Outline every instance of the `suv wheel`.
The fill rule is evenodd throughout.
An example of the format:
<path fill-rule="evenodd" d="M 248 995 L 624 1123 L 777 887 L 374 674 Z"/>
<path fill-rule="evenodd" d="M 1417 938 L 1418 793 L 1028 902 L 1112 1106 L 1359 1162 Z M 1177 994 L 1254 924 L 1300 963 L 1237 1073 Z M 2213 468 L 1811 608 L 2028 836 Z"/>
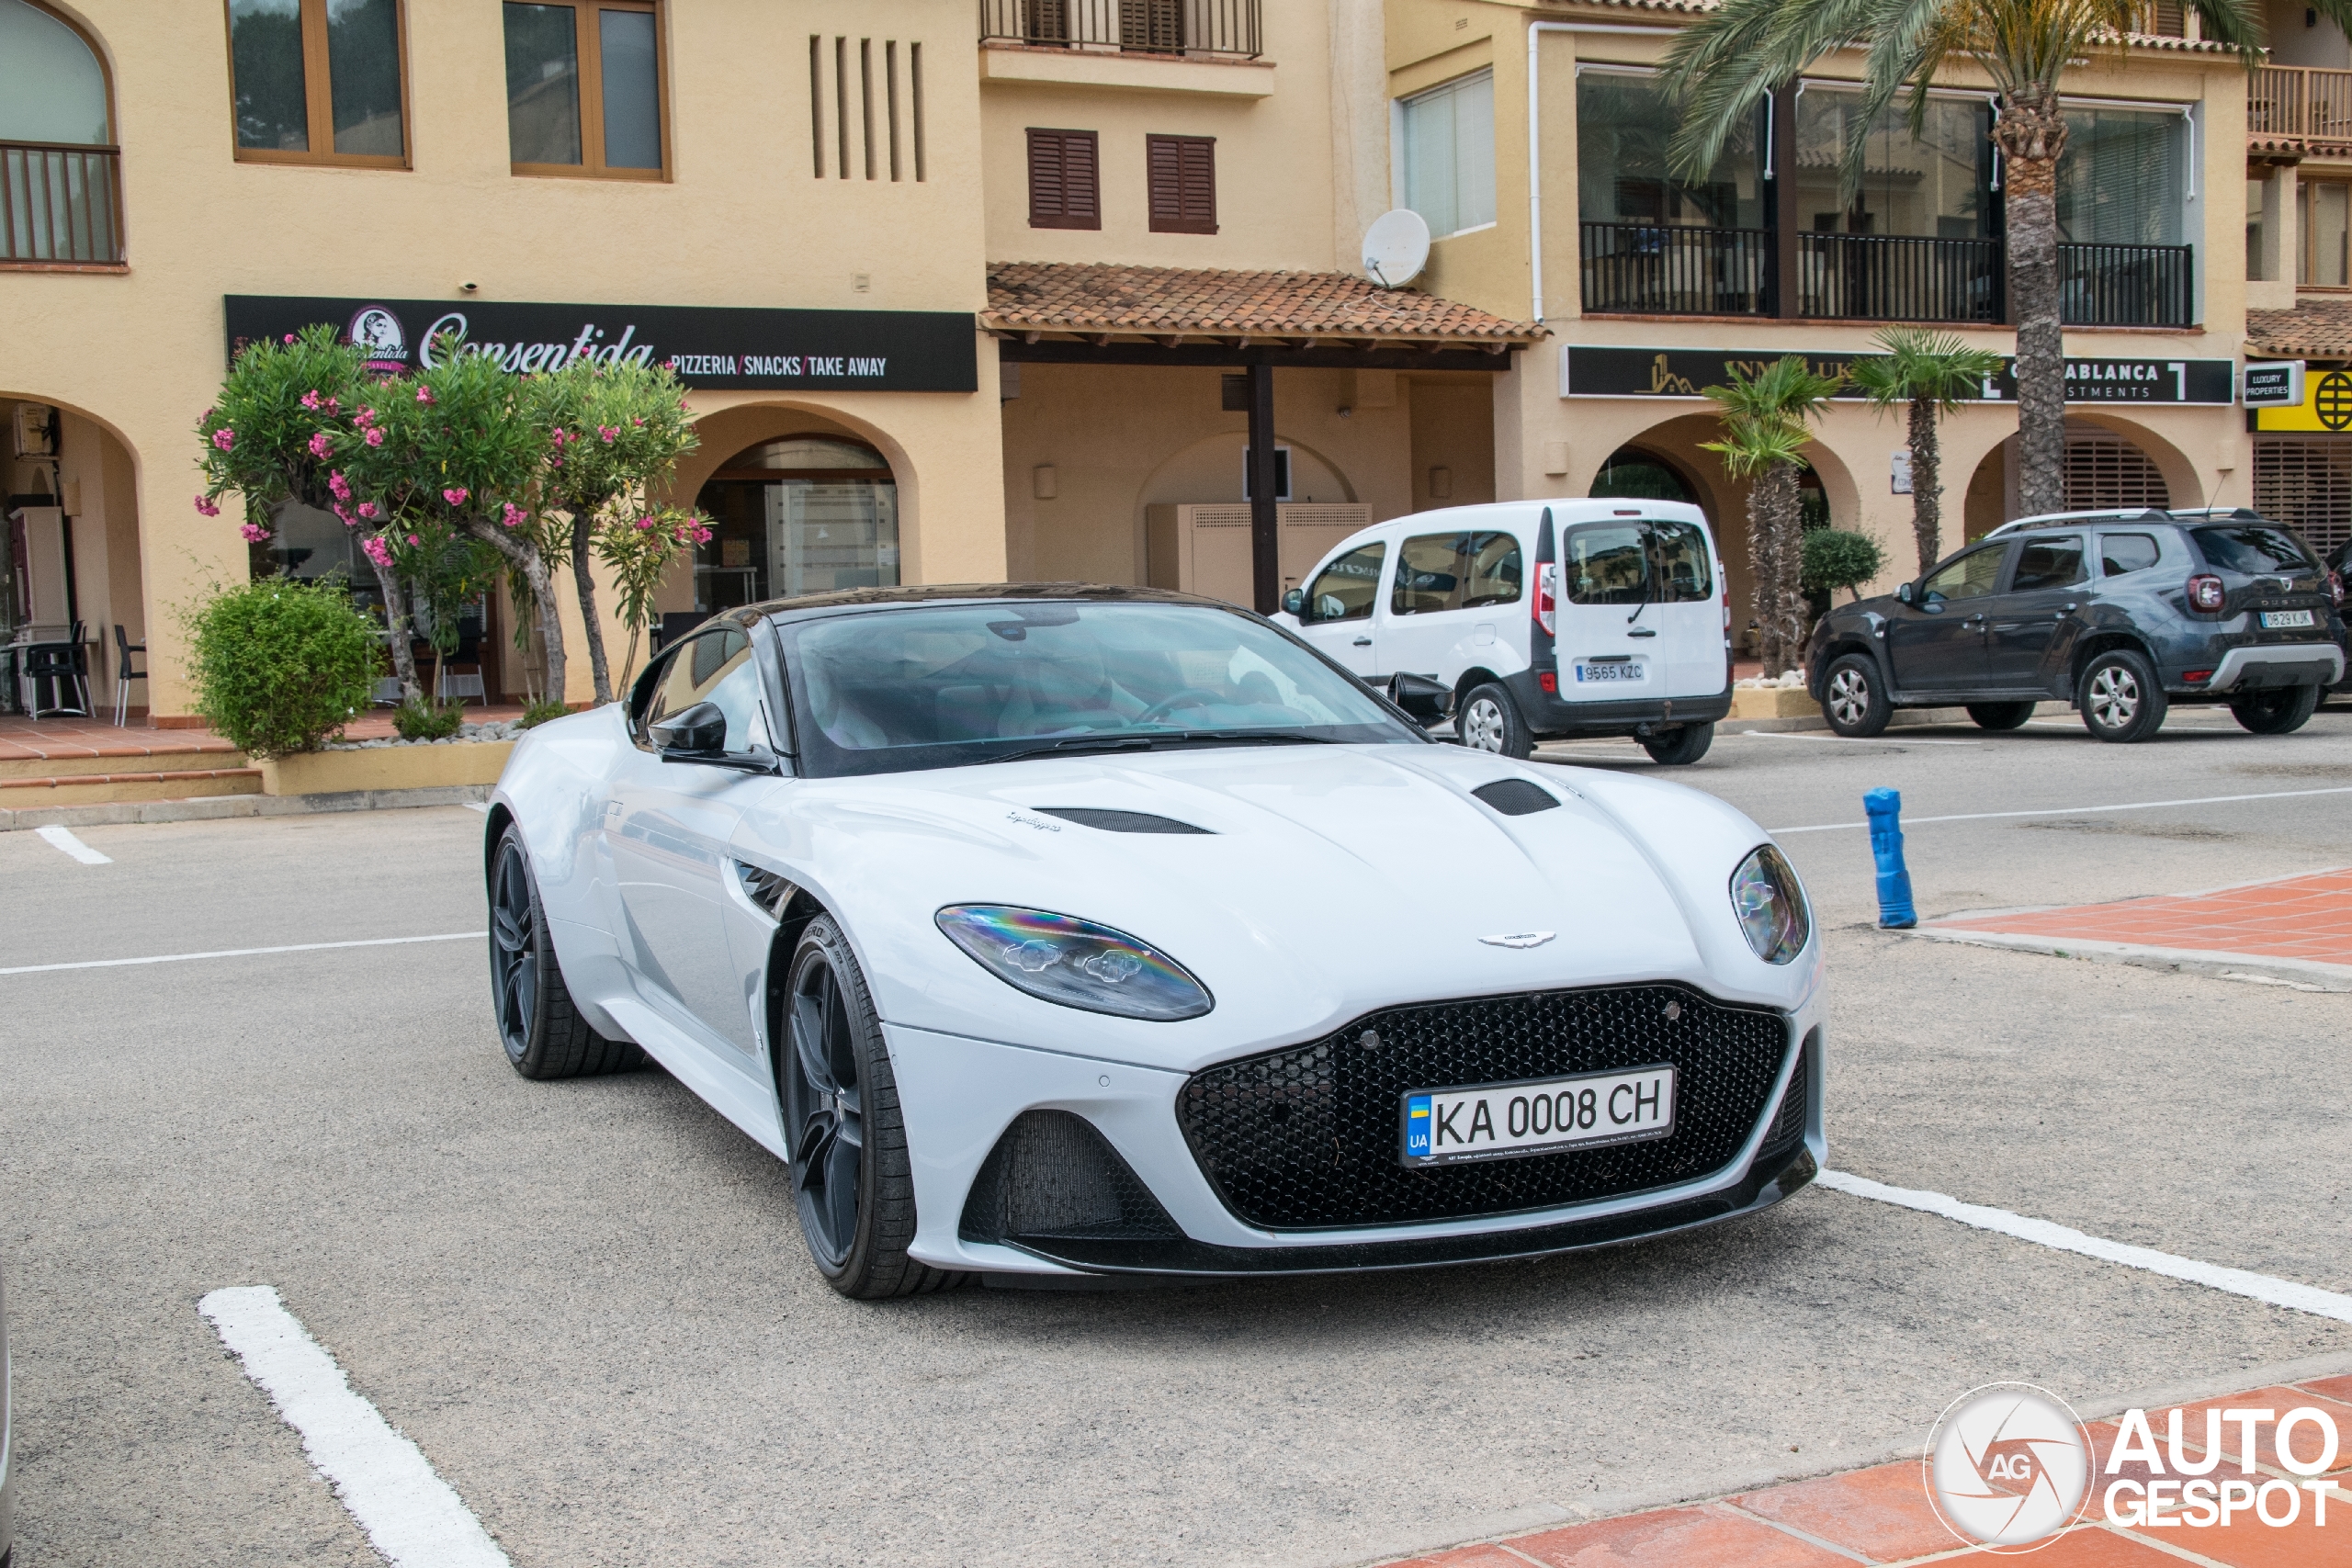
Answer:
<path fill-rule="evenodd" d="M 2301 728 L 2316 711 L 2321 691 L 2317 685 L 2300 685 L 2251 692 L 2233 698 L 2229 706 L 2235 720 L 2248 732 L 2262 735 L 2280 735 L 2291 733 Z"/>
<path fill-rule="evenodd" d="M 1864 655 L 1849 653 L 1832 663 L 1824 682 L 1822 706 L 1826 717 L 1833 732 L 1847 738 L 1873 738 L 1888 728 L 1893 709 L 1871 660 Z"/>
<path fill-rule="evenodd" d="M 1462 705 L 1458 718 L 1459 739 L 1466 747 L 1521 760 L 1530 757 L 1534 740 L 1509 692 L 1498 684 L 1490 683 L 1475 688 Z"/>
<path fill-rule="evenodd" d="M 2086 668 L 2077 698 L 2084 723 L 2093 736 L 2108 742 L 2131 743 L 2153 737 L 2164 723 L 2169 702 L 2148 660 L 2135 650 L 2117 649 L 2097 655 Z"/>
<path fill-rule="evenodd" d="M 2022 727 L 2031 716 L 2035 705 L 2030 702 L 1968 705 L 1965 710 L 1972 720 L 1979 727 L 1988 731 L 2008 731 Z"/>

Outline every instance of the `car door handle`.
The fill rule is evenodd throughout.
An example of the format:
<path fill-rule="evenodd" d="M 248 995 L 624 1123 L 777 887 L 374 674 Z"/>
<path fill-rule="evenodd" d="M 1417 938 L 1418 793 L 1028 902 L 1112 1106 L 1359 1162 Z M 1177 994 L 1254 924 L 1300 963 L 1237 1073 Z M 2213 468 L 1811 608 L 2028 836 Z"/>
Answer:
<path fill-rule="evenodd" d="M 1358 647 L 1370 647 L 1373 643 L 1373 639 L 1367 637 L 1361 637 L 1354 639 L 1351 646 Z"/>
<path fill-rule="evenodd" d="M 1658 635 L 1656 628 L 1645 627 L 1638 627 L 1631 630 L 1627 634 L 1629 637 L 1635 637 L 1642 638 L 1654 637 Z"/>

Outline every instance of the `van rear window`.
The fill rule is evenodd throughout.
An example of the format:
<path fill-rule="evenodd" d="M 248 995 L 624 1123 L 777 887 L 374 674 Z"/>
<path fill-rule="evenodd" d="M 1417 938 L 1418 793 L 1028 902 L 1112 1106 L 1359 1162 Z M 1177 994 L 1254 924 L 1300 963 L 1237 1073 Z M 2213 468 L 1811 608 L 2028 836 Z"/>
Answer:
<path fill-rule="evenodd" d="M 1632 520 L 1580 525 L 1567 530 L 1564 542 L 1566 595 L 1571 603 L 1584 604 L 1702 602 L 1713 597 L 1712 566 L 1705 534 L 1691 523 L 1671 520 Z"/>
<path fill-rule="evenodd" d="M 2311 570 L 2316 566 L 2300 541 L 2286 529 L 2258 525 L 2199 525 L 2189 530 L 2208 563 L 2216 568 L 2250 575 L 2268 572 Z"/>

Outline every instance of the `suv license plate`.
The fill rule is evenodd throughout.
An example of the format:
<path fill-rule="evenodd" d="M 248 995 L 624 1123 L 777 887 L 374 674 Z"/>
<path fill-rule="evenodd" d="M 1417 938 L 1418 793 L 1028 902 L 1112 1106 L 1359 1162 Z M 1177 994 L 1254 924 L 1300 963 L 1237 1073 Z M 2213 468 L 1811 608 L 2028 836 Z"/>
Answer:
<path fill-rule="evenodd" d="M 2290 629 L 2313 627 L 2315 624 L 2313 612 L 2306 610 L 2261 612 L 2259 615 L 2260 626 L 2264 629 Z"/>
<path fill-rule="evenodd" d="M 1589 662 L 1578 660 L 1574 664 L 1574 679 L 1578 683 L 1619 682 L 1641 682 L 1646 680 L 1646 667 L 1642 661 L 1611 662 Z"/>
<path fill-rule="evenodd" d="M 1408 1091 L 1401 1105 L 1402 1164 L 1415 1167 L 1519 1156 L 1577 1147 L 1641 1141 L 1670 1135 L 1675 1123 L 1677 1068 L 1664 1066 L 1479 1088 Z"/>

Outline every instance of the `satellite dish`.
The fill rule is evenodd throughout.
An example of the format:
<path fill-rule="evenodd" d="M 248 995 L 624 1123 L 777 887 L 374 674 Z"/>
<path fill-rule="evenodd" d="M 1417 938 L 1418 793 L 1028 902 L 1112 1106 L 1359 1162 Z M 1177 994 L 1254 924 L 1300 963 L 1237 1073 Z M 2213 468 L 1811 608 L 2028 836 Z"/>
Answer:
<path fill-rule="evenodd" d="M 1397 209 L 1385 213 L 1373 222 L 1364 235 L 1362 248 L 1363 271 L 1370 279 L 1384 288 L 1398 288 L 1411 282 L 1426 265 L 1430 243 L 1430 231 L 1422 217 L 1411 209 Z"/>

